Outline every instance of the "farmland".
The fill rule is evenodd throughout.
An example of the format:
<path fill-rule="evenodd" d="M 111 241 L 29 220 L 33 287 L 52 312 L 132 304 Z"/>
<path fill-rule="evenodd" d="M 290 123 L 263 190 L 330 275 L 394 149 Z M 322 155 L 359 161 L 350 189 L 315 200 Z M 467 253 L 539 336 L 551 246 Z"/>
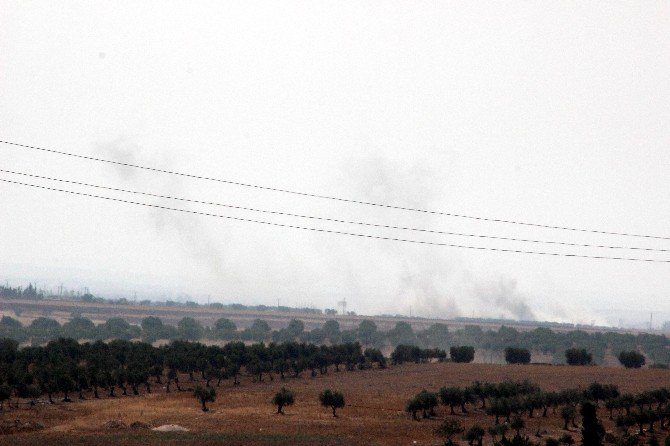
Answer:
<path fill-rule="evenodd" d="M 132 303 L 122 305 L 110 303 L 85 302 L 72 300 L 44 299 L 39 300 L 27 299 L 12 299 L 0 298 L 0 312 L 12 315 L 27 323 L 38 317 L 50 317 L 64 322 L 76 315 L 88 318 L 96 322 L 103 322 L 112 317 L 120 317 L 132 324 L 139 324 L 143 318 L 150 316 L 159 317 L 167 323 L 175 324 L 184 317 L 193 317 L 205 325 L 212 325 L 218 318 L 228 318 L 241 327 L 248 327 L 257 318 L 265 319 L 273 329 L 286 326 L 291 319 L 298 318 L 304 322 L 306 328 L 318 327 L 334 316 L 317 313 L 307 313 L 280 311 L 259 311 L 199 306 L 194 307 L 178 306 L 143 305 Z M 362 320 L 369 319 L 374 321 L 380 329 L 387 330 L 393 328 L 397 322 L 402 321 L 410 323 L 414 329 L 424 329 L 437 322 L 445 323 L 452 329 L 458 329 L 468 325 L 476 324 L 484 329 L 497 329 L 502 325 L 522 330 L 532 329 L 547 324 L 540 322 L 497 321 L 456 319 L 432 319 L 419 317 L 385 316 L 368 316 L 348 314 L 335 316 L 340 325 L 344 329 L 357 327 Z M 611 327 L 574 326 L 569 324 L 551 324 L 551 329 L 561 331 L 579 329 L 587 332 L 610 331 L 619 331 Z"/>
<path fill-rule="evenodd" d="M 198 403 L 188 391 L 166 393 L 157 387 L 148 395 L 93 399 L 73 403 L 39 404 L 32 409 L 17 409 L 3 413 L 3 418 L 43 423 L 43 429 L 0 437 L 0 444 L 24 445 L 44 442 L 51 444 L 143 444 L 154 441 L 163 444 L 404 444 L 435 445 L 444 443 L 433 431 L 448 414 L 448 408 L 439 406 L 435 417 L 415 422 L 404 410 L 407 400 L 423 389 L 434 391 L 443 386 L 467 386 L 475 380 L 486 382 L 527 379 L 537 384 L 545 391 L 556 391 L 570 387 L 586 388 L 592 382 L 617 385 L 621 391 L 634 393 L 670 385 L 670 371 L 666 369 L 636 369 L 534 365 L 511 365 L 436 363 L 392 365 L 388 368 L 346 372 L 331 372 L 313 378 L 306 374 L 299 378 L 277 379 L 253 383 L 250 377 L 243 377 L 240 387 L 225 381 L 217 389 L 218 396 L 207 414 L 201 411 Z M 528 419 L 524 431 L 534 441 L 539 443 L 549 436 L 556 438 L 564 433 L 561 418 L 550 411 L 549 417 Z M 345 394 L 346 405 L 336 418 L 318 403 L 318 394 L 325 388 L 339 389 Z M 188 428 L 188 432 L 167 433 L 108 427 L 110 421 L 118 421 L 121 427 L 138 421 L 154 426 L 175 424 Z M 275 407 L 270 403 L 272 396 L 283 385 L 296 392 L 296 404 L 285 409 L 286 415 L 277 415 Z M 493 418 L 474 406 L 468 415 L 458 413 L 455 417 L 467 428 L 476 422 L 485 427 L 493 424 Z M 606 411 L 601 407 L 599 415 L 608 431 L 616 431 L 613 422 L 608 420 Z M 570 428 L 573 438 L 580 440 L 579 429 Z M 491 439 L 487 434 L 483 442 L 490 445 Z M 666 433 L 659 429 L 661 442 Z M 543 438 L 534 437 L 538 430 Z M 184 387 L 193 385 L 184 380 Z"/>

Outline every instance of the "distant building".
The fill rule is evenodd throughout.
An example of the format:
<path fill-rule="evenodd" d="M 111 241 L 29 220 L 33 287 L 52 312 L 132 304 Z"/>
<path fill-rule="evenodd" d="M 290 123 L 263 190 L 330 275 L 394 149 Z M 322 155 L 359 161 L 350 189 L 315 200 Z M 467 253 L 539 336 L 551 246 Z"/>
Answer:
<path fill-rule="evenodd" d="M 662 328 L 663 332 L 668 333 L 670 333 L 670 321 L 665 321 L 662 326 Z"/>

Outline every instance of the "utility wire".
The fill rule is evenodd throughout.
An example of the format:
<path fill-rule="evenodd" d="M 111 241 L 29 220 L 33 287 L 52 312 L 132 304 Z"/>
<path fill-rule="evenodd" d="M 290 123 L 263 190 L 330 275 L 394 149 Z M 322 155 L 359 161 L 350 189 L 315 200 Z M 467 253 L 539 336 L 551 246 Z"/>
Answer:
<path fill-rule="evenodd" d="M 653 263 L 670 263 L 670 260 L 657 259 L 602 256 L 549 252 L 533 251 L 488 247 L 465 245 L 417 240 L 357 233 L 279 223 L 210 213 L 176 208 L 121 199 L 91 194 L 14 181 L 0 178 L 2 182 L 20 185 L 47 190 L 100 199 L 122 203 L 198 215 L 222 218 L 236 221 L 256 223 L 271 226 L 304 230 L 316 232 L 344 235 L 371 239 L 392 241 L 426 245 L 439 246 L 487 251 L 504 252 L 524 254 L 544 255 L 558 257 L 566 257 L 590 259 L 631 261 Z"/>
<path fill-rule="evenodd" d="M 412 231 L 426 233 L 500 240 L 544 244 L 591 248 L 636 250 L 652 252 L 670 252 L 670 249 L 639 247 L 600 245 L 576 243 L 556 241 L 527 239 L 479 234 L 473 234 L 425 229 L 419 228 L 390 225 L 314 216 L 254 208 L 171 196 L 98 185 L 82 182 L 20 172 L 10 170 L 0 169 L 1 172 L 76 185 L 157 198 L 208 205 L 261 213 L 340 223 L 388 229 Z"/>
<path fill-rule="evenodd" d="M 139 165 L 56 150 L 22 144 L 10 141 L 0 140 L 1 143 L 23 148 L 88 160 L 145 170 L 184 177 L 264 190 L 284 193 L 302 196 L 370 206 L 398 210 L 445 216 L 475 220 L 519 225 L 542 228 L 620 236 L 665 240 L 670 240 L 670 237 L 644 234 L 598 230 L 564 226 L 540 224 L 513 220 L 476 216 L 393 205 L 347 198 L 291 190 L 204 176 Z"/>

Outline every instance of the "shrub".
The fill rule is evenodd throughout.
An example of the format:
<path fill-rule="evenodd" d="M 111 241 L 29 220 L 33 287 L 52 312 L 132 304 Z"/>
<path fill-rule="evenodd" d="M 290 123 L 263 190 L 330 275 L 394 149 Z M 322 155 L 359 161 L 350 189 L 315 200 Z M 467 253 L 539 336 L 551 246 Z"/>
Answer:
<path fill-rule="evenodd" d="M 565 351 L 565 355 L 567 364 L 572 365 L 590 365 L 592 362 L 592 355 L 585 350 L 587 349 L 570 348 Z"/>
<path fill-rule="evenodd" d="M 526 364 L 530 363 L 531 357 L 530 351 L 524 348 L 508 347 L 505 350 L 505 359 L 508 364 Z"/>
<path fill-rule="evenodd" d="M 332 409 L 333 417 L 337 417 L 336 413 L 336 409 L 341 408 L 345 406 L 345 401 L 344 396 L 341 392 L 330 390 L 332 389 L 325 389 L 319 396 L 319 400 L 322 406 L 326 407 L 330 407 Z"/>
<path fill-rule="evenodd" d="M 476 424 L 469 428 L 465 434 L 465 438 L 470 446 L 473 446 L 476 441 L 478 446 L 482 446 L 482 442 L 485 432 L 483 428 Z"/>
<path fill-rule="evenodd" d="M 464 432 L 464 428 L 462 426 L 459 421 L 452 419 L 447 419 L 436 429 L 435 433 L 440 436 L 446 438 L 445 445 L 450 446 L 454 444 L 452 440 L 453 436 Z"/>
<path fill-rule="evenodd" d="M 214 402 L 216 398 L 216 393 L 214 388 L 210 387 L 206 387 L 196 386 L 193 395 L 201 402 L 202 406 L 202 411 L 206 412 L 210 410 L 206 407 L 206 402 Z"/>
<path fill-rule="evenodd" d="M 450 357 L 452 361 L 459 363 L 468 363 L 474 361 L 474 355 L 475 351 L 474 347 L 470 346 L 455 346 L 450 348 Z"/>
<path fill-rule="evenodd" d="M 294 404 L 295 394 L 291 391 L 283 387 L 276 393 L 272 401 L 274 405 L 278 406 L 277 413 L 280 414 L 284 414 L 283 409 L 284 406 L 289 406 Z"/>
<path fill-rule="evenodd" d="M 646 361 L 644 355 L 638 352 L 633 350 L 634 351 L 623 351 L 620 353 L 618 358 L 620 363 L 627 368 L 639 368 L 643 366 Z"/>

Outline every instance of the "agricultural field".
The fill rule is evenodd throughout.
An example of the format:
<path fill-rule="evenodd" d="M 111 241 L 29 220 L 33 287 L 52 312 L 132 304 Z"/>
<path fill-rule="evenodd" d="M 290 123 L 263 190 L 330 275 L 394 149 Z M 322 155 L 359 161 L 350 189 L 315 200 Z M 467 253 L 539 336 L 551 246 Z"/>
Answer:
<path fill-rule="evenodd" d="M 468 406 L 469 414 L 449 415 L 449 407 L 437 406 L 435 416 L 415 422 L 405 410 L 407 401 L 423 389 L 435 392 L 443 386 L 468 386 L 474 381 L 497 383 L 507 380 L 521 381 L 527 379 L 545 391 L 558 391 L 568 388 L 585 388 L 594 382 L 616 385 L 622 393 L 636 393 L 670 386 L 670 369 L 630 369 L 593 366 L 581 367 L 541 365 L 513 365 L 441 363 L 431 363 L 391 365 L 387 368 L 336 372 L 332 369 L 326 374 L 312 377 L 307 372 L 300 377 L 253 382 L 250 376 L 242 376 L 240 386 L 234 386 L 228 379 L 216 387 L 217 400 L 208 404 L 210 412 L 202 412 L 199 403 L 187 389 L 196 386 L 185 377 L 181 380 L 184 392 L 168 392 L 154 384 L 152 393 L 138 396 L 121 396 L 64 403 L 55 397 L 56 405 L 41 401 L 33 408 L 5 409 L 1 415 L 3 427 L 15 423 L 34 427 L 20 433 L 6 433 L 0 436 L 0 444 L 15 445 L 48 444 L 52 445 L 117 444 L 137 445 L 151 443 L 174 445 L 189 444 L 318 445 L 443 445 L 445 440 L 435 435 L 435 430 L 446 417 L 456 418 L 466 429 L 476 423 L 485 428 L 494 425 L 494 417 L 486 414 L 476 402 Z M 557 438 L 565 433 L 561 416 L 550 409 L 546 418 L 537 412 L 533 418 L 524 417 L 526 424 L 522 432 L 534 442 L 543 445 L 547 437 Z M 330 410 L 319 405 L 318 395 L 327 387 L 344 392 L 346 404 L 334 418 Z M 295 404 L 284 409 L 285 415 L 279 415 L 271 402 L 273 395 L 283 386 L 295 392 Z M 598 414 L 607 432 L 617 432 L 614 422 L 609 420 L 604 404 L 600 402 Z M 173 424 L 186 428 L 188 432 L 156 432 L 146 428 Z M 570 427 L 570 433 L 578 443 L 581 438 L 579 428 Z M 662 445 L 667 433 L 657 425 L 657 435 Z M 467 444 L 460 434 L 453 437 L 456 444 Z M 484 436 L 484 444 L 492 444 L 491 436 Z M 134 429 L 130 427 L 134 422 L 144 428 Z"/>

